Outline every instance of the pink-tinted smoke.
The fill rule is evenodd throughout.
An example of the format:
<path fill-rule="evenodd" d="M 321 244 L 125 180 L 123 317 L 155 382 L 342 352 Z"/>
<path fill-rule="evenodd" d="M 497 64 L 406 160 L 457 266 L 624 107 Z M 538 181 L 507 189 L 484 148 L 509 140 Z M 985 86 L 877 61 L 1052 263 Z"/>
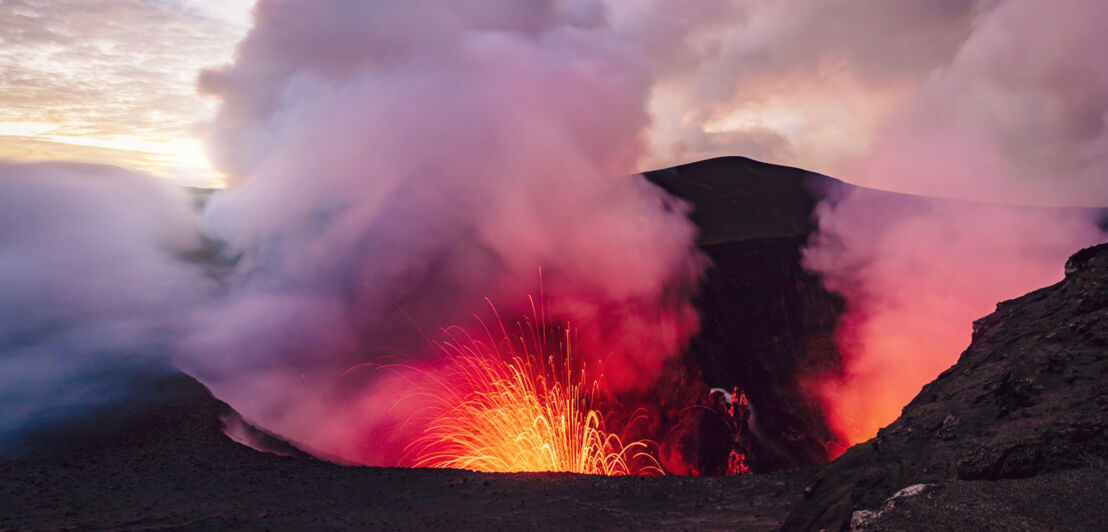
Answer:
<path fill-rule="evenodd" d="M 633 171 L 641 153 L 651 75 L 649 64 L 608 26 L 599 2 L 338 2 L 262 0 L 255 9 L 255 26 L 240 47 L 235 64 L 202 75 L 201 89 L 223 100 L 213 139 L 213 152 L 236 186 L 211 198 L 204 225 L 235 261 L 226 296 L 194 316 L 195 333 L 182 344 L 181 363 L 249 419 L 320 452 L 362 463 L 395 465 L 420 427 L 411 420 L 413 406 L 395 405 L 411 383 L 382 371 L 345 371 L 361 362 L 426 362 L 438 327 L 473 324 L 471 314 L 485 308 L 484 297 L 495 301 L 509 325 L 525 308 L 542 270 L 552 323 L 569 320 L 580 332 L 579 355 L 608 361 L 608 381 L 615 391 L 648 388 L 664 362 L 696 330 L 696 314 L 688 300 L 703 264 L 694 245 L 695 231 L 684 206 L 638 176 L 618 177 Z"/>
<path fill-rule="evenodd" d="M 954 362 L 970 341 L 972 321 L 991 312 L 996 303 L 1061 280 L 1065 259 L 1077 249 L 1103 241 L 1103 210 L 1042 207 L 1072 205 L 1096 207 L 1108 205 L 1107 121 L 1108 69 L 1096 52 L 1108 12 L 1102 2 L 1079 1 L 1065 9 L 1047 3 L 1012 0 L 976 4 L 970 29 L 947 63 L 936 64 L 923 86 L 903 99 L 877 126 L 869 150 L 839 164 L 840 177 L 881 188 L 944 197 L 1035 206 L 1023 207 L 883 195 L 864 190 L 832 196 L 817 209 L 820 230 L 804 252 L 807 267 L 822 274 L 828 287 L 844 295 L 849 306 L 838 336 L 847 363 L 842 375 L 814 377 L 813 384 L 826 401 L 832 421 L 851 443 L 862 441 L 893 420 L 920 388 Z"/>
<path fill-rule="evenodd" d="M 991 312 L 996 303 L 1061 280 L 1064 260 L 1077 249 L 1103 241 L 1106 235 L 1096 226 L 1101 213 L 1094 209 L 1017 207 L 896 195 L 861 188 L 835 192 L 817 210 L 820 228 L 805 251 L 805 267 L 821 273 L 828 288 L 845 296 L 848 308 L 836 335 L 845 360 L 842 374 L 812 376 L 811 385 L 823 398 L 833 427 L 851 444 L 867 439 L 898 416 L 901 408 L 925 385 L 953 363 L 969 344 L 973 321 Z"/>

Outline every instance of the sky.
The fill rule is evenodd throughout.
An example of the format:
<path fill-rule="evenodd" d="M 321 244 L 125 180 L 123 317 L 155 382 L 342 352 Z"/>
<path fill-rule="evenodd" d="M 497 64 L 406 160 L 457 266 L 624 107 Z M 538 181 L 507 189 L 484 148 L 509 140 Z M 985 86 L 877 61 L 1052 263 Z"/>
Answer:
<path fill-rule="evenodd" d="M 1027 0 L 919 0 L 877 3 L 858 0 L 754 0 L 505 2 L 496 0 L 464 3 L 501 17 L 526 12 L 532 17 L 558 10 L 603 24 L 649 66 L 649 123 L 641 130 L 642 150 L 628 173 L 735 154 L 809 169 L 859 184 L 911 193 L 1006 203 L 1098 205 L 1108 203 L 1108 76 L 1102 50 L 1108 48 L 1100 28 L 1108 16 L 1108 4 L 1094 0 L 1068 0 L 1065 9 Z M 216 71 L 234 61 L 236 46 L 253 26 L 251 0 L 0 0 L 0 158 L 12 160 L 72 160 L 114 164 L 192 185 L 217 186 L 245 177 L 219 159 L 229 140 L 211 132 L 221 95 L 218 87 L 198 90 L 205 68 Z M 389 2 L 378 2 L 368 23 L 389 19 Z"/>
<path fill-rule="evenodd" d="M 249 30 L 251 0 L 0 0 L 0 160 L 66 160 L 117 165 L 194 185 L 219 184 L 222 179 L 206 159 L 203 137 L 218 102 L 200 95 L 196 89 L 196 74 L 203 68 L 232 61 L 235 44 Z"/>

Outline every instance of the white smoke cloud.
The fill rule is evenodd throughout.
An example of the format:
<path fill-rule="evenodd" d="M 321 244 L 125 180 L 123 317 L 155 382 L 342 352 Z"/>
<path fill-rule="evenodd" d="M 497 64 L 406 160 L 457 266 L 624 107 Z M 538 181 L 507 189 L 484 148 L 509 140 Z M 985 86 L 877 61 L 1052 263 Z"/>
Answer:
<path fill-rule="evenodd" d="M 843 165 L 842 172 L 860 181 L 914 193 L 1038 205 L 1108 206 L 1108 71 L 1108 66 L 1096 52 L 1103 47 L 1103 27 L 1108 21 L 1108 4 L 1093 0 L 1055 4 L 1014 0 L 984 4 L 975 18 L 972 32 L 961 44 L 951 61 L 936 68 L 918 91 L 892 113 L 876 130 L 874 143 L 867 154 Z"/>
<path fill-rule="evenodd" d="M 13 443 L 27 426 L 53 419 L 61 419 L 102 404 L 124 393 L 127 375 L 169 366 L 164 362 L 184 312 L 213 288 L 199 266 L 184 259 L 202 246 L 191 201 L 181 190 L 163 181 L 111 167 L 58 163 L 0 165 L 0 313 L 0 400 L 5 405 L 0 415 L 0 447 Z"/>

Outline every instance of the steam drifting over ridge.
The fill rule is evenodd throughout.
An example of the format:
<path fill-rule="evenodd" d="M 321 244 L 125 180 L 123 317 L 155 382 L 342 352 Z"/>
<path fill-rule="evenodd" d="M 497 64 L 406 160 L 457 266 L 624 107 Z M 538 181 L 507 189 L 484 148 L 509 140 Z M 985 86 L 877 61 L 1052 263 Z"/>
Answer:
<path fill-rule="evenodd" d="M 143 175 L 112 167 L 66 163 L 0 164 L 0 309 L 0 423 L 0 450 L 19 443 L 24 431 L 108 404 L 126 393 L 133 375 L 168 371 L 167 354 L 181 331 L 190 307 L 209 296 L 214 288 L 200 267 L 187 259 L 202 247 L 190 198 L 179 188 Z"/>

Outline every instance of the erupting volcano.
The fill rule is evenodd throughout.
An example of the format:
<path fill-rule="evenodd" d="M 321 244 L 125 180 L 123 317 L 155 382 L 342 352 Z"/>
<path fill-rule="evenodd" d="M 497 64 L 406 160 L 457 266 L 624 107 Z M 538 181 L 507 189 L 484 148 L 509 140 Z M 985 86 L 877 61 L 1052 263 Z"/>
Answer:
<path fill-rule="evenodd" d="M 1108 402 L 1103 390 L 1105 340 L 1108 215 L 1108 65 L 1100 56 L 1108 14 L 1106 1 L 960 0 L 855 1 L 655 0 L 0 0 L 0 528 L 528 528 L 595 526 L 629 528 L 863 528 L 931 485 L 1105 467 Z"/>

